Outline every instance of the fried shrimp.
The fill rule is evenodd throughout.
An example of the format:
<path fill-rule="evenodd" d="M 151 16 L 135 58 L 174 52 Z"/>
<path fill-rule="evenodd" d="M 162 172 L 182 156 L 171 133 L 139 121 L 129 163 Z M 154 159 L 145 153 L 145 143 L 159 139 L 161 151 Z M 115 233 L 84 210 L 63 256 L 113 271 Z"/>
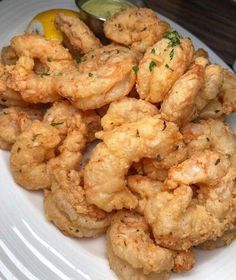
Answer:
<path fill-rule="evenodd" d="M 45 103 L 52 102 L 60 98 L 55 88 L 54 76 L 61 76 L 65 68 L 71 67 L 73 64 L 72 58 L 67 49 L 63 48 L 57 41 L 49 41 L 39 35 L 31 34 L 24 34 L 13 38 L 11 42 L 11 46 L 14 50 L 19 58 L 16 65 L 8 66 L 8 72 L 9 76 L 7 80 L 7 86 L 10 88 L 20 92 L 22 97 L 26 102 L 33 103 Z M 37 60 L 44 66 L 45 70 L 39 74 L 34 70 L 36 64 L 35 60 Z"/>
<path fill-rule="evenodd" d="M 159 114 L 153 117 L 145 117 L 136 122 L 125 124 L 110 131 L 103 131 L 96 134 L 97 138 L 103 140 L 103 143 L 99 143 L 92 152 L 89 162 L 85 167 L 84 175 L 85 191 L 89 203 L 94 204 L 105 211 L 109 212 L 115 209 L 120 209 L 125 208 L 132 209 L 137 206 L 137 198 L 127 189 L 125 178 L 129 168 L 133 162 L 138 162 L 142 157 L 154 158 L 159 154 L 163 156 L 173 150 L 176 144 L 182 137 L 178 130 L 178 127 L 173 123 L 167 122 L 162 119 Z"/>
<path fill-rule="evenodd" d="M 212 100 L 216 98 L 220 91 L 223 81 L 223 68 L 219 65 L 213 64 L 209 64 L 211 65 L 206 66 L 204 73 L 204 82 L 202 87 L 196 98 L 196 106 L 198 111 L 200 111 Z"/>
<path fill-rule="evenodd" d="M 19 92 L 17 92 L 7 87 L 7 78 L 8 76 L 6 72 L 6 67 L 2 64 L 0 62 L 0 105 L 6 106 L 9 107 L 14 106 L 27 107 L 29 104 L 24 101 L 23 100 Z"/>
<path fill-rule="evenodd" d="M 93 205 L 88 205 L 85 197 L 85 193 L 81 183 L 81 179 L 79 173 L 74 170 L 69 171 L 61 170 L 56 171 L 58 172 L 54 172 L 52 183 L 51 191 L 46 191 L 44 203 L 46 215 L 49 221 L 53 222 L 64 234 L 74 237 L 82 238 L 83 237 L 94 237 L 104 233 L 110 224 L 111 214 L 108 214 Z"/>
<path fill-rule="evenodd" d="M 38 120 L 42 120 L 43 114 L 43 112 L 39 110 L 17 107 L 11 107 L 3 109 L 0 113 L 0 148 L 6 150 L 10 150 L 10 149 L 15 142 L 17 137 L 18 136 L 19 136 L 22 131 L 31 125 L 32 121 L 38 119 Z"/>
<path fill-rule="evenodd" d="M 236 74 L 225 69 L 223 71 L 223 84 L 220 93 L 220 97 L 222 98 L 223 102 L 223 108 L 224 114 L 228 115 L 232 113 L 232 112 L 236 112 Z"/>
<path fill-rule="evenodd" d="M 128 46 L 140 52 L 145 52 L 147 48 L 151 46 L 162 38 L 164 32 L 169 31 L 170 27 L 168 23 L 160 20 L 157 16 L 156 13 L 149 9 L 145 8 L 132 8 L 116 13 L 104 23 L 104 30 L 106 37 L 115 42 L 121 44 Z"/>
<path fill-rule="evenodd" d="M 232 164 L 236 167 L 236 136 L 227 124 L 219 120 L 208 119 L 210 120 L 203 120 L 198 123 L 190 123 L 183 127 L 181 131 L 183 135 L 185 143 L 188 145 L 189 154 L 193 154 L 200 151 L 209 150 L 217 151 L 222 153 L 229 157 Z"/>
<path fill-rule="evenodd" d="M 199 112 L 199 115 L 200 119 L 211 119 L 209 118 L 216 119 L 220 119 L 224 115 L 223 106 L 219 99 L 217 98 L 215 98 L 206 105 L 203 110 Z"/>
<path fill-rule="evenodd" d="M 111 103 L 107 112 L 105 116 L 101 119 L 102 126 L 104 130 L 110 130 L 125 123 L 127 123 L 137 121 L 141 119 L 146 116 L 153 116 L 157 114 L 158 110 L 155 106 L 150 103 L 143 100 L 138 100 L 134 98 L 131 98 L 125 97 L 117 101 Z"/>
<path fill-rule="evenodd" d="M 149 198 L 153 197 L 156 193 L 160 192 L 162 187 L 163 183 L 159 181 L 150 179 L 146 176 L 136 175 L 132 175 L 134 176 L 129 176 L 127 179 L 127 183 L 130 190 L 137 196 L 138 200 L 138 206 L 135 210 L 141 214 L 144 214 L 144 210 L 147 202 Z"/>
<path fill-rule="evenodd" d="M 125 47 L 112 45 L 109 45 L 93 51 L 83 57 L 83 61 L 79 64 L 78 69 L 76 68 L 72 71 L 65 72 L 61 78 L 57 77 L 57 89 L 60 95 L 70 100 L 73 105 L 78 108 L 84 110 L 99 108 L 128 94 L 134 86 L 136 78 L 136 74 L 132 69 L 133 66 L 137 64 L 135 53 Z"/>
<path fill-rule="evenodd" d="M 162 156 L 158 155 L 155 159 L 151 159 L 145 158 L 140 161 L 135 167 L 140 175 L 141 174 L 148 176 L 151 179 L 155 180 L 164 181 L 166 178 L 168 171 L 169 168 L 182 162 L 188 157 L 188 149 L 186 145 L 183 141 L 179 141 L 181 142 L 176 143 L 175 148 L 176 149 L 166 155 Z"/>
<path fill-rule="evenodd" d="M 71 47 L 75 50 L 82 54 L 85 54 L 98 48 L 102 47 L 102 45 L 98 38 L 95 37 L 95 36 L 86 24 L 77 17 L 75 17 L 67 16 L 62 13 L 58 13 L 55 22 L 57 29 L 61 31 L 63 35 L 65 44 L 69 43 L 69 48 Z"/>
<path fill-rule="evenodd" d="M 173 259 L 173 253 L 169 250 L 156 245 L 153 241 L 150 236 L 149 228 L 143 217 L 136 213 L 125 211 L 121 211 L 114 215 L 110 228 L 107 233 L 107 255 L 109 260 L 110 266 L 121 279 L 130 279 L 134 280 L 143 279 L 168 279 L 168 272 L 172 269 L 174 264 Z"/>
<path fill-rule="evenodd" d="M 175 122 L 180 126 L 194 118 L 195 114 L 195 101 L 199 91 L 203 84 L 203 80 L 204 70 L 200 65 L 194 64 L 184 75 L 180 77 L 173 86 L 165 98 L 163 102 L 160 110 L 162 115 L 164 119 Z"/>
<path fill-rule="evenodd" d="M 167 178 L 163 187 L 169 191 L 159 193 L 148 201 L 145 210 L 145 217 L 152 228 L 156 242 L 162 246 L 175 250 L 186 250 L 193 246 L 200 244 L 210 239 L 215 239 L 221 236 L 226 231 L 232 229 L 236 216 L 235 212 L 236 202 L 235 194 L 236 186 L 235 182 L 236 172 L 227 157 L 222 154 L 217 152 L 206 151 L 194 156 L 169 170 Z"/>
<path fill-rule="evenodd" d="M 86 141 L 86 128 L 82 120 L 82 117 L 75 119 L 68 128 L 66 122 L 62 120 L 64 116 L 61 116 L 61 121 L 57 123 L 53 122 L 49 124 L 37 121 L 34 121 L 31 126 L 18 136 L 15 143 L 12 148 L 10 161 L 11 165 L 11 170 L 14 178 L 17 183 L 27 189 L 34 190 L 45 188 L 50 188 L 52 180 L 52 171 L 59 170 L 69 170 L 74 169 L 80 162 L 82 158 L 82 153 L 85 147 Z"/>
<path fill-rule="evenodd" d="M 168 32 L 163 39 L 158 42 L 147 50 L 139 65 L 139 70 L 137 74 L 137 90 L 141 99 L 144 99 L 153 103 L 157 103 L 163 101 L 166 95 L 174 84 L 183 74 L 192 60 L 193 52 L 194 52 L 192 44 L 189 39 L 180 37 L 176 31 Z"/>

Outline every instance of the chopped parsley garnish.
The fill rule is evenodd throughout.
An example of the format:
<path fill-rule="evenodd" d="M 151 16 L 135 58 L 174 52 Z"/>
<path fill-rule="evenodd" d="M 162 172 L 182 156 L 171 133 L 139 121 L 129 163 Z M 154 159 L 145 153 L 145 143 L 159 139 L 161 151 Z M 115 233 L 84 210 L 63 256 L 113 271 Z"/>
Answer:
<path fill-rule="evenodd" d="M 155 66 L 156 68 L 156 63 L 153 61 L 151 61 L 149 65 L 149 67 L 150 73 L 152 71 Z"/>
<path fill-rule="evenodd" d="M 197 118 L 192 121 L 192 122 L 197 124 L 200 123 L 200 118 L 198 116 Z"/>
<path fill-rule="evenodd" d="M 137 66 L 133 66 L 132 69 L 136 74 L 139 70 L 139 67 Z"/>
<path fill-rule="evenodd" d="M 82 62 L 82 60 L 80 56 L 77 56 L 76 59 L 76 61 L 78 64 Z"/>
<path fill-rule="evenodd" d="M 169 55 L 170 55 L 170 60 L 172 60 L 174 56 L 174 49 L 172 49 Z"/>
<path fill-rule="evenodd" d="M 152 48 L 151 53 L 153 54 L 157 53 L 156 52 L 155 48 Z"/>
<path fill-rule="evenodd" d="M 90 78 L 91 77 L 94 75 L 91 73 L 88 74 Z"/>
<path fill-rule="evenodd" d="M 163 34 L 163 38 L 169 39 L 171 41 L 168 43 L 168 47 L 174 47 L 181 44 L 180 38 L 181 38 L 177 31 L 173 31 L 171 32 L 166 32 Z"/>
<path fill-rule="evenodd" d="M 52 125 L 50 126 L 56 126 L 61 125 L 65 122 L 61 122 L 55 123 L 54 122 L 50 124 Z"/>
<path fill-rule="evenodd" d="M 51 62 L 51 59 L 49 58 L 46 59 L 48 60 L 46 61 Z"/>
<path fill-rule="evenodd" d="M 136 137 L 140 137 L 139 131 L 137 129 L 136 133 Z"/>
<path fill-rule="evenodd" d="M 50 76 L 50 73 L 46 72 L 42 72 L 40 75 L 41 77 L 46 76 Z"/>
<path fill-rule="evenodd" d="M 165 67 L 170 70 L 173 71 L 175 71 L 167 64 L 165 64 Z"/>
<path fill-rule="evenodd" d="M 64 73 L 60 72 L 56 75 L 58 76 L 62 76 L 63 74 Z"/>
<path fill-rule="evenodd" d="M 218 165 L 219 164 L 221 160 L 218 158 L 215 163 L 215 165 Z"/>

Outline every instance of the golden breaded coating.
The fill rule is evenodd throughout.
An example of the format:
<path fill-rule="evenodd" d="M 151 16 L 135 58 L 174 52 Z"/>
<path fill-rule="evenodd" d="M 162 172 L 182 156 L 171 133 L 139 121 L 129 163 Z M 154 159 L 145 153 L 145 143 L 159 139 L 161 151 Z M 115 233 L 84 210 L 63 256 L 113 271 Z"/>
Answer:
<path fill-rule="evenodd" d="M 145 211 L 145 217 L 152 228 L 155 239 L 158 245 L 175 250 L 188 250 L 190 247 L 198 245 L 209 239 L 215 239 L 220 236 L 226 231 L 231 229 L 234 225 L 236 214 L 235 210 L 236 204 L 236 199 L 235 195 L 236 185 L 235 181 L 236 171 L 226 156 L 217 152 L 206 151 L 196 155 L 169 170 L 167 179 L 164 183 L 164 187 L 167 191 L 159 193 L 154 197 L 148 201 Z"/>
<path fill-rule="evenodd" d="M 183 127 L 181 131 L 183 134 L 184 140 L 188 147 L 189 153 L 190 155 L 200 151 L 209 150 L 217 151 L 222 153 L 229 157 L 232 164 L 236 167 L 236 136 L 229 126 L 225 123 L 219 120 L 210 119 L 208 120 L 202 120 L 198 123 L 190 123 Z"/>
<path fill-rule="evenodd" d="M 151 179 L 146 176 L 136 175 L 131 175 L 133 176 L 128 176 L 127 181 L 128 187 L 137 197 L 138 201 L 138 205 L 136 209 L 135 210 L 139 213 L 143 215 L 144 211 L 147 201 L 157 193 L 161 191 L 161 186 L 162 188 L 163 183 L 159 181 Z"/>
<path fill-rule="evenodd" d="M 221 236 L 214 240 L 208 240 L 203 243 L 199 245 L 198 246 L 199 249 L 206 250 L 211 250 L 219 248 L 226 246 L 228 246 L 235 240 L 236 236 L 236 230 L 234 229 L 226 232 Z"/>
<path fill-rule="evenodd" d="M 224 114 L 228 115 L 234 112 L 236 112 L 236 73 L 231 72 L 228 70 L 224 69 L 223 74 L 223 86 L 222 86 L 220 94 L 221 98 L 223 98 L 223 108 Z"/>
<path fill-rule="evenodd" d="M 64 71 L 62 77 L 57 77 L 56 82 L 57 91 L 58 91 L 60 95 L 70 100 L 73 105 L 78 108 L 84 110 L 100 108 L 101 107 L 125 96 L 131 91 L 135 83 L 136 75 L 132 68 L 137 62 L 135 53 L 125 47 L 113 45 L 109 45 L 92 51 L 83 57 L 82 61 L 78 66 L 78 68 L 70 69 L 69 67 L 68 71 Z"/>
<path fill-rule="evenodd" d="M 94 206 L 87 203 L 84 190 L 81 184 L 81 179 L 79 173 L 74 170 L 69 171 L 59 170 L 53 173 L 53 175 L 51 191 L 46 191 L 44 203 L 45 211 L 48 220 L 53 222 L 64 234 L 74 237 L 82 238 L 83 237 L 95 237 L 105 232 L 110 223 L 111 218 L 111 214 L 108 214 Z"/>
<path fill-rule="evenodd" d="M 11 89 L 7 86 L 7 81 L 8 75 L 6 69 L 6 67 L 2 64 L 0 62 L 0 105 L 7 106 L 9 107 L 14 106 L 27 107 L 29 104 L 23 100 L 19 92 L 15 91 Z"/>
<path fill-rule="evenodd" d="M 129 168 L 133 162 L 138 162 L 142 157 L 154 158 L 159 154 L 163 156 L 175 149 L 175 145 L 182 137 L 178 130 L 178 127 L 173 123 L 167 122 L 162 119 L 159 114 L 152 117 L 145 117 L 136 122 L 124 124 L 109 131 L 103 131 L 96 134 L 97 138 L 103 140 L 103 143 L 98 144 L 94 149 L 90 157 L 89 163 L 85 167 L 84 178 L 86 195 L 88 202 L 95 205 L 104 210 L 109 212 L 115 209 L 120 209 L 125 208 L 132 209 L 137 206 L 137 198 L 127 189 L 125 177 Z"/>
<path fill-rule="evenodd" d="M 68 16 L 62 13 L 58 13 L 55 20 L 55 24 L 57 28 L 57 29 L 61 31 L 65 39 L 65 44 L 68 40 L 70 47 L 82 54 L 85 54 L 98 48 L 102 47 L 102 45 L 99 39 L 95 37 L 95 36 L 86 24 L 77 17 L 74 17 Z"/>
<path fill-rule="evenodd" d="M 128 46 L 140 52 L 145 52 L 147 48 L 151 46 L 162 38 L 163 33 L 171 29 L 168 23 L 160 20 L 157 16 L 155 12 L 149 9 L 145 8 L 132 8 L 114 14 L 114 15 L 105 22 L 104 27 L 105 36 L 114 42 Z"/>
<path fill-rule="evenodd" d="M 157 155 L 158 156 L 154 159 L 150 159 L 146 158 L 142 159 L 139 163 L 135 164 L 134 168 L 135 168 L 139 175 L 140 174 L 145 175 L 149 177 L 151 179 L 160 181 L 164 181 L 166 178 L 168 171 L 169 168 L 182 162 L 188 157 L 188 149 L 186 144 L 182 141 L 176 143 L 175 150 L 163 156 Z"/>
<path fill-rule="evenodd" d="M 200 119 L 222 119 L 223 114 L 224 116 L 223 105 L 218 98 L 215 98 L 206 105 L 203 110 L 200 111 L 199 114 Z"/>
<path fill-rule="evenodd" d="M 169 32 L 164 38 L 149 48 L 147 50 L 139 65 L 139 70 L 137 74 L 137 90 L 141 99 L 143 99 L 152 103 L 157 103 L 163 101 L 166 95 L 172 87 L 177 80 L 182 76 L 191 62 L 194 50 L 191 42 L 189 39 L 180 37 L 176 31 Z"/>
<path fill-rule="evenodd" d="M 201 89 L 196 98 L 196 106 L 198 111 L 199 111 L 203 110 L 206 105 L 212 100 L 216 98 L 219 93 L 223 83 L 223 68 L 219 65 L 213 64 L 209 64 L 211 65 L 206 66 L 204 73 L 204 80 L 203 85 Z"/>
<path fill-rule="evenodd" d="M 148 280 L 148 274 L 152 273 L 156 273 L 169 272 L 173 267 L 173 254 L 170 250 L 157 246 L 151 238 L 149 228 L 146 222 L 142 216 L 133 212 L 125 211 L 121 211 L 113 216 L 111 226 L 107 234 L 107 242 L 109 243 L 110 249 L 114 255 L 124 261 L 135 270 L 137 269 L 141 270 L 141 274 L 147 275 Z M 112 263 L 109 264 L 112 266 Z"/>
<path fill-rule="evenodd" d="M 19 58 L 15 65 L 7 67 L 9 76 L 7 80 L 7 86 L 12 89 L 20 92 L 24 101 L 31 103 L 45 103 L 52 102 L 60 98 L 55 88 L 55 85 L 53 77 L 62 75 L 64 68 L 72 67 L 70 66 L 74 64 L 71 56 L 67 49 L 66 49 L 56 41 L 50 41 L 45 39 L 45 38 L 35 34 L 25 34 L 14 37 L 11 41 L 11 46 L 14 50 Z M 39 74 L 34 70 L 35 66 L 35 59 L 39 60 L 41 64 L 45 65 L 47 70 Z"/>
<path fill-rule="evenodd" d="M 43 116 L 43 112 L 39 110 L 19 107 L 11 107 L 3 109 L 0 113 L 0 148 L 6 150 L 10 150 L 10 149 L 15 142 L 17 137 L 25 129 L 30 126 L 33 120 L 42 120 Z"/>
<path fill-rule="evenodd" d="M 85 147 L 87 134 L 86 127 L 82 120 L 80 113 L 73 115 L 73 119 L 67 116 L 70 122 L 66 123 L 65 115 L 58 115 L 58 122 L 51 122 L 50 124 L 45 121 L 44 122 L 34 121 L 31 126 L 27 128 L 24 132 L 17 137 L 16 141 L 12 148 L 10 161 L 11 165 L 11 170 L 16 183 L 27 189 L 34 190 L 46 188 L 50 188 L 52 180 L 52 172 L 59 169 L 68 170 L 75 169 L 82 159 L 82 153 Z M 48 121 L 50 122 L 50 116 L 54 114 L 47 113 L 46 116 Z M 56 103 L 53 108 L 58 109 Z"/>
<path fill-rule="evenodd" d="M 158 110 L 155 106 L 148 102 L 143 100 L 139 100 L 134 98 L 132 98 L 125 97 L 117 101 L 112 102 L 109 107 L 105 115 L 101 120 L 102 126 L 104 130 L 110 130 L 125 123 L 137 121 L 141 119 L 146 116 L 153 116 L 157 114 L 158 114 Z"/>
<path fill-rule="evenodd" d="M 185 74 L 178 79 L 169 92 L 165 98 L 161 106 L 161 110 L 160 111 L 162 115 L 166 120 L 174 122 L 181 126 L 185 123 L 189 122 L 195 115 L 195 101 L 199 91 L 203 84 L 203 80 L 204 70 L 200 65 L 194 64 Z"/>

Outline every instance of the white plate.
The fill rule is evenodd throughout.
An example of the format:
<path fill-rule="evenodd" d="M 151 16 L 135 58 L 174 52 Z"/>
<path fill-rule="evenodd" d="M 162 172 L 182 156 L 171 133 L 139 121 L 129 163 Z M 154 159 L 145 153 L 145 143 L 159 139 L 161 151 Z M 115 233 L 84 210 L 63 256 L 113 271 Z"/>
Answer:
<path fill-rule="evenodd" d="M 93 240 L 77 240 L 66 237 L 50 223 L 46 221 L 43 211 L 42 196 L 40 192 L 31 193 L 26 191 L 15 184 L 10 173 L 9 166 L 9 153 L 0 151 L 0 169 L 1 173 L 0 182 L 0 279 L 14 280 L 18 279 L 23 280 L 67 280 L 71 279 L 82 280 L 111 280 L 117 278 L 109 268 L 108 263 L 105 257 L 105 243 L 103 237 Z M 22 32 L 29 21 L 36 13 L 51 8 L 57 8 L 61 7 L 76 9 L 74 1 L 70 0 L 3 0 L 0 4 L 0 47 L 9 43 L 11 37 Z M 211 252 L 197 252 L 197 263 L 194 269 L 188 273 L 176 275 L 172 275 L 171 279 L 200 280 L 198 279 L 217 280 L 236 280 L 236 242 L 227 248 L 215 250 Z M 174 28 L 184 35 L 192 39 L 196 47 L 204 47 L 208 52 L 212 61 L 227 67 L 225 63 L 205 45 L 190 33 L 171 21 L 169 21 Z M 231 116 L 231 123 L 236 123 Z"/>

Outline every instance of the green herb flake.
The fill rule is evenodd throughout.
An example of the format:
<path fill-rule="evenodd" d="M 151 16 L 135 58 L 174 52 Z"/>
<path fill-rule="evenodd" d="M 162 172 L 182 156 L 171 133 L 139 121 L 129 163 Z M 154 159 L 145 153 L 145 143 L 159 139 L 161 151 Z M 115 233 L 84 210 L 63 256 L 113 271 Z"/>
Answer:
<path fill-rule="evenodd" d="M 149 65 L 149 71 L 151 72 L 152 71 L 155 66 L 156 68 L 156 63 L 153 61 L 151 61 Z"/>
<path fill-rule="evenodd" d="M 170 55 L 170 60 L 172 60 L 174 56 L 174 49 L 172 49 L 169 55 Z"/>
<path fill-rule="evenodd" d="M 153 54 L 157 53 L 156 52 L 155 48 L 152 48 L 151 53 Z"/>
<path fill-rule="evenodd" d="M 136 132 L 136 137 L 138 137 L 139 139 L 140 135 L 138 129 Z"/>
<path fill-rule="evenodd" d="M 56 126 L 61 125 L 65 122 L 61 122 L 55 123 L 54 122 L 50 124 L 52 125 L 50 126 Z"/>
<path fill-rule="evenodd" d="M 91 73 L 88 74 L 90 78 L 91 77 L 94 75 Z"/>
<path fill-rule="evenodd" d="M 51 59 L 49 58 L 46 59 L 48 60 L 46 61 L 51 62 Z"/>
<path fill-rule="evenodd" d="M 197 118 L 192 121 L 192 122 L 196 124 L 200 123 L 200 118 L 198 116 Z"/>
<path fill-rule="evenodd" d="M 42 72 L 40 76 L 42 77 L 45 76 L 50 76 L 50 73 L 46 72 Z"/>
<path fill-rule="evenodd" d="M 58 76 L 62 76 L 63 74 L 64 73 L 60 72 L 56 75 Z"/>
<path fill-rule="evenodd" d="M 82 62 L 82 60 L 80 56 L 77 56 L 76 59 L 75 59 L 78 64 Z"/>
<path fill-rule="evenodd" d="M 167 64 L 165 64 L 165 67 L 173 72 L 174 70 Z"/>
<path fill-rule="evenodd" d="M 181 44 L 180 38 L 181 38 L 177 31 L 173 31 L 171 32 L 166 32 L 163 34 L 163 38 L 169 39 L 171 41 L 168 43 L 168 47 L 174 47 Z"/>
<path fill-rule="evenodd" d="M 218 165 L 219 164 L 221 160 L 218 158 L 215 163 L 215 165 Z"/>
<path fill-rule="evenodd" d="M 132 69 L 136 74 L 139 70 L 139 67 L 137 66 L 133 66 Z"/>

